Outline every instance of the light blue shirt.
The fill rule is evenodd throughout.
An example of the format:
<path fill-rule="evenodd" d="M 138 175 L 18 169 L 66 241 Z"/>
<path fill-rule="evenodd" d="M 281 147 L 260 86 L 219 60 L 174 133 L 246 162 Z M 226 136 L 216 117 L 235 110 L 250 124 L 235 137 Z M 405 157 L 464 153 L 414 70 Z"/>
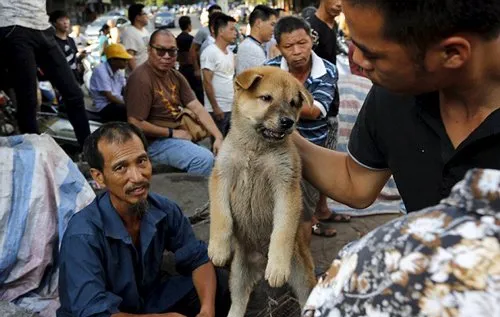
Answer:
<path fill-rule="evenodd" d="M 90 95 L 93 101 L 93 106 L 87 106 L 87 110 L 94 112 L 99 112 L 109 104 L 112 103 L 101 93 L 108 91 L 112 93 L 112 95 L 123 101 L 122 91 L 126 84 L 125 76 L 123 71 L 118 71 L 113 74 L 112 70 L 108 62 L 103 62 L 94 69 L 91 77 L 89 91 L 90 89 Z"/>

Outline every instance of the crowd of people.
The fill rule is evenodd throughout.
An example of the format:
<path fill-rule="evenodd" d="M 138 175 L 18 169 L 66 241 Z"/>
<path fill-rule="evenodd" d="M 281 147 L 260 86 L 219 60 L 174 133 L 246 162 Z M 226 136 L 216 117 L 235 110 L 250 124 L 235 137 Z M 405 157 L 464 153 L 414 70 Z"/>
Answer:
<path fill-rule="evenodd" d="M 39 67 L 60 92 L 94 180 L 108 190 L 72 218 L 61 244 L 59 293 L 62 302 L 57 316 L 199 316 L 226 316 L 230 304 L 226 274 L 209 263 L 206 246 L 195 238 L 188 221 L 174 202 L 148 191 L 153 163 L 166 164 L 194 175 L 210 176 L 214 160 L 230 128 L 235 76 L 252 67 L 266 65 L 288 71 L 311 93 L 314 103 L 302 109 L 294 140 L 302 159 L 303 231 L 309 242 L 312 234 L 330 238 L 337 233 L 327 223 L 351 221 L 349 217 L 328 210 L 326 196 L 354 208 L 365 208 L 374 202 L 386 182 L 393 175 L 409 215 L 379 228 L 358 243 L 347 247 L 314 291 L 304 311 L 305 316 L 472 316 L 481 309 L 481 316 L 498 316 L 500 309 L 499 172 L 479 169 L 500 169 L 500 107 L 497 101 L 500 95 L 500 4 L 495 0 L 415 1 L 321 0 L 315 13 L 303 18 L 263 5 L 256 6 L 249 16 L 249 34 L 234 48 L 238 32 L 237 21 L 214 4 L 209 8 L 208 24 L 193 37 L 190 17 L 179 18 L 181 33 L 176 37 L 166 28 L 147 31 L 148 18 L 141 3 L 127 8 L 131 25 L 112 41 L 111 26 L 102 29 L 102 62 L 93 70 L 89 90 L 93 105 L 85 107 L 80 87 L 82 76 L 79 61 L 85 57 L 70 34 L 69 16 L 56 10 L 47 21 L 44 1 L 18 0 L 14 6 L 0 6 L 0 45 L 17 97 L 18 123 L 22 133 L 37 133 L 36 110 L 36 74 Z M 374 83 L 354 126 L 346 154 L 336 151 L 340 97 L 336 64 L 338 27 L 350 39 L 351 70 Z M 173 251 L 180 276 L 161 279 L 160 266 L 164 250 Z M 91 135 L 88 122 L 90 116 L 107 123 Z M 210 135 L 211 150 L 196 143 Z M 420 213 L 415 211 L 439 205 Z M 345 20 L 337 22 L 342 13 Z"/>

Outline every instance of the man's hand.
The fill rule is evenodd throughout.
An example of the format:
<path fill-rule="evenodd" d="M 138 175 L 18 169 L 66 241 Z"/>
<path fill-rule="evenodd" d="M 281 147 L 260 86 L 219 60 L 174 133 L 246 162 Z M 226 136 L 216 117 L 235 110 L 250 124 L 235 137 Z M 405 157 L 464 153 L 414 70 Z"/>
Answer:
<path fill-rule="evenodd" d="M 172 138 L 189 140 L 190 141 L 192 140 L 192 136 L 191 135 L 188 131 L 181 129 L 174 129 L 173 131 Z"/>
<path fill-rule="evenodd" d="M 217 156 L 219 152 L 222 145 L 223 140 L 219 138 L 216 138 L 214 142 L 212 148 L 212 150 L 215 156 Z"/>
<path fill-rule="evenodd" d="M 224 112 L 218 107 L 214 107 L 213 112 L 216 120 L 219 121 L 223 121 L 224 119 Z"/>

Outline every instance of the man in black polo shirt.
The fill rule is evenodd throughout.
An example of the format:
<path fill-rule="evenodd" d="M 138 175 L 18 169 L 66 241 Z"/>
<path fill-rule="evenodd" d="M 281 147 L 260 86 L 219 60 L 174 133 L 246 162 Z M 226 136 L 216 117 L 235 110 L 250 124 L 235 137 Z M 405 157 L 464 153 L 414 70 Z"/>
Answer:
<path fill-rule="evenodd" d="M 408 211 L 413 211 L 435 204 L 448 195 L 453 185 L 463 178 L 466 171 L 474 167 L 500 169 L 500 51 L 500 2 L 496 0 L 440 0 L 404 1 L 382 0 L 343 0 L 343 8 L 355 48 L 354 61 L 362 67 L 365 73 L 375 84 L 368 96 L 352 131 L 347 155 L 311 145 L 296 135 L 295 139 L 301 153 L 306 179 L 329 196 L 352 207 L 363 208 L 369 206 L 376 198 L 389 176 L 393 174 Z"/>
<path fill-rule="evenodd" d="M 176 38 L 177 48 L 178 46 L 179 52 L 178 50 L 177 60 L 179 64 L 179 70 L 184 77 L 188 80 L 188 82 L 195 93 L 198 100 L 203 104 L 204 100 L 203 94 L 202 83 L 200 79 L 195 77 L 193 63 L 189 55 L 189 51 L 193 41 L 194 37 L 190 33 L 192 30 L 192 24 L 191 20 L 189 16 L 183 16 L 179 18 L 179 26 L 182 31 Z"/>
<path fill-rule="evenodd" d="M 49 17 L 49 21 L 53 26 L 55 30 L 55 34 L 54 38 L 60 47 L 66 59 L 66 60 L 79 84 L 83 84 L 83 66 L 81 63 L 82 59 L 86 56 L 84 51 L 80 54 L 78 54 L 78 50 L 74 39 L 69 36 L 70 30 L 70 20 L 67 13 L 61 10 L 56 10 L 51 13 Z"/>

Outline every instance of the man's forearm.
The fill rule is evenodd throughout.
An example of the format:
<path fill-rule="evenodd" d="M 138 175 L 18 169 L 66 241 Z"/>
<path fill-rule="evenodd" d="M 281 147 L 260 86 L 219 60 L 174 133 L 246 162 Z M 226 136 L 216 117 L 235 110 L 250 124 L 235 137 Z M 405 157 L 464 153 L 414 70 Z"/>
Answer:
<path fill-rule="evenodd" d="M 214 111 L 220 109 L 216 99 L 214 89 L 212 83 L 204 80 L 203 86 L 204 85 L 205 92 L 212 108 Z"/>
<path fill-rule="evenodd" d="M 111 94 L 110 94 L 106 96 L 108 100 L 110 103 L 119 104 L 124 104 L 124 100 L 119 98 L 118 97 Z"/>
<path fill-rule="evenodd" d="M 136 126 L 143 131 L 146 136 L 155 137 L 171 137 L 169 134 L 169 129 L 167 128 L 158 126 L 151 123 L 143 120 L 139 120 L 133 117 L 128 117 L 128 122 L 135 125 Z"/>
<path fill-rule="evenodd" d="M 201 310 L 206 310 L 206 312 L 213 316 L 215 312 L 215 300 L 217 284 L 216 276 L 214 267 L 212 263 L 208 262 L 194 270 L 192 274 L 193 282 L 201 304 Z"/>
<path fill-rule="evenodd" d="M 333 199 L 354 208 L 365 208 L 371 205 L 390 176 L 390 171 L 373 171 L 365 170 L 351 159 L 347 153 L 329 150 L 314 144 L 301 137 L 298 133 L 293 133 L 293 139 L 299 151 L 302 161 L 303 177 L 321 192 Z"/>
<path fill-rule="evenodd" d="M 193 43 L 190 49 L 189 53 L 192 64 L 195 72 L 200 72 L 199 53 L 199 48 L 197 44 L 195 43 Z"/>

